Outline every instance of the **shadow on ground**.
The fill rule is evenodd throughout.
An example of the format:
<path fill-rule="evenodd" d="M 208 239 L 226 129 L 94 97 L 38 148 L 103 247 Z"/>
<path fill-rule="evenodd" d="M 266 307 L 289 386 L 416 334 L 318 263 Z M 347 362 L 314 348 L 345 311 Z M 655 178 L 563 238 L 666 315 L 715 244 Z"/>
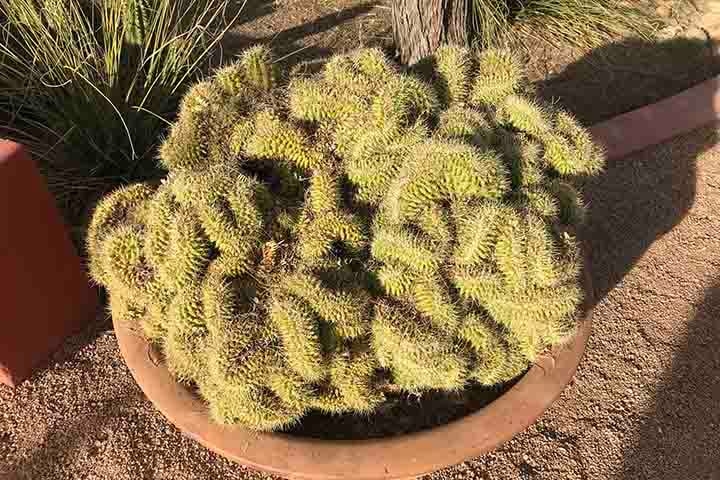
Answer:
<path fill-rule="evenodd" d="M 680 223 L 694 202 L 696 185 L 696 158 L 717 143 L 718 138 L 715 131 L 711 131 L 698 142 L 684 142 L 682 138 L 669 143 L 651 154 L 636 154 L 629 158 L 609 162 L 603 174 L 586 182 L 581 188 L 588 206 L 588 219 L 581 233 L 590 257 L 595 303 L 601 301 L 623 278 L 653 243 Z"/>
<path fill-rule="evenodd" d="M 600 302 L 625 276 L 651 245 L 683 220 L 694 203 L 696 194 L 696 159 L 719 142 L 717 129 L 709 128 L 674 140 L 658 148 L 609 163 L 605 172 L 581 186 L 590 212 L 581 236 L 590 253 L 595 303 Z M 689 324 L 688 335 L 658 387 L 651 408 L 645 413 L 643 424 L 625 448 L 620 478 L 664 480 L 720 478 L 720 463 L 716 449 L 720 433 L 720 282 L 706 292 L 704 301 Z M 657 44 L 633 41 L 603 47 L 570 66 L 558 77 L 539 85 L 539 91 L 546 97 L 558 96 L 560 103 L 587 122 L 596 121 L 661 99 L 690 87 L 718 73 L 718 59 L 710 56 L 706 42 L 680 39 Z M 606 99 L 608 104 L 598 103 L 598 99 Z M 649 321 L 654 312 L 647 312 Z"/>
<path fill-rule="evenodd" d="M 701 143 L 677 141 L 668 143 L 667 148 L 659 149 L 651 155 L 639 154 L 609 162 L 604 173 L 579 185 L 588 206 L 588 218 L 581 234 L 591 255 L 595 302 L 599 302 L 626 274 L 654 241 L 669 231 L 684 218 L 695 199 L 695 165 L 697 157 L 716 143 L 719 138 L 711 131 Z M 720 69 L 720 59 L 709 60 L 706 41 L 677 39 L 659 43 L 634 40 L 601 47 L 571 65 L 556 78 L 538 86 L 542 96 L 559 104 L 581 119 L 605 116 L 602 112 L 609 111 L 614 115 L 648 104 L 679 92 L 705 80 Z M 631 78 L 616 72 L 645 72 L 649 63 L 655 71 L 678 62 L 691 69 L 681 79 L 669 80 L 681 75 L 666 73 L 649 82 L 633 82 Z M 597 85 L 603 85 L 603 94 L 595 91 Z M 623 78 L 621 82 L 614 80 L 619 76 Z"/>
<path fill-rule="evenodd" d="M 307 41 L 308 37 L 340 28 L 344 24 L 369 13 L 380 3 L 376 1 L 362 2 L 333 13 L 321 16 L 312 21 L 290 27 L 270 35 L 258 37 L 251 36 L 235 31 L 228 32 L 222 42 L 222 47 L 226 56 L 231 56 L 254 44 L 269 44 L 277 58 L 287 59 L 287 63 L 291 65 L 299 62 L 316 60 L 338 52 L 345 45 L 321 46 Z M 359 45 L 352 45 L 353 49 Z"/>
<path fill-rule="evenodd" d="M 590 254 L 595 302 L 600 302 L 615 288 L 654 242 L 669 232 L 683 220 L 694 203 L 696 192 L 696 159 L 719 142 L 717 129 L 709 128 L 674 140 L 660 147 L 610 163 L 603 175 L 584 185 L 584 195 L 589 204 L 589 219 L 582 233 Z M 641 417 L 641 425 L 623 442 L 622 480 L 662 480 L 720 478 L 720 463 L 711 451 L 713 443 L 708 440 L 714 435 L 717 446 L 720 426 L 720 345 L 720 286 L 706 293 L 706 299 L 691 322 L 683 347 L 676 349 L 671 368 L 662 375 L 663 380 L 655 385 L 654 397 Z M 633 332 L 644 329 L 641 324 L 630 323 L 626 328 Z M 643 319 L 652 322 L 655 312 L 648 311 Z M 667 338 L 668 343 L 684 342 L 682 338 Z M 649 284 L 648 295 L 656 295 Z M 688 321 L 678 317 L 677 322 Z"/>
<path fill-rule="evenodd" d="M 705 479 L 720 479 L 720 383 L 720 281 L 707 290 L 703 301 L 689 325 L 687 338 L 682 349 L 673 359 L 672 366 L 664 375 L 663 384 L 659 387 L 653 409 L 647 413 L 647 418 L 634 443 L 625 453 L 621 480 L 646 479 L 650 480 Z"/>
<path fill-rule="evenodd" d="M 713 54 L 712 45 L 707 41 L 679 37 L 675 39 L 659 42 L 631 39 L 600 47 L 568 66 L 560 73 L 537 83 L 538 94 L 544 99 L 558 101 L 560 105 L 575 113 L 584 124 L 590 125 L 678 93 L 720 72 L 720 57 Z"/>
<path fill-rule="evenodd" d="M 241 14 L 238 20 L 238 24 L 248 23 L 271 13 L 276 10 L 276 3 L 270 0 L 240 0 L 234 5 L 241 13 Z M 237 12 L 229 12 L 233 14 Z"/>

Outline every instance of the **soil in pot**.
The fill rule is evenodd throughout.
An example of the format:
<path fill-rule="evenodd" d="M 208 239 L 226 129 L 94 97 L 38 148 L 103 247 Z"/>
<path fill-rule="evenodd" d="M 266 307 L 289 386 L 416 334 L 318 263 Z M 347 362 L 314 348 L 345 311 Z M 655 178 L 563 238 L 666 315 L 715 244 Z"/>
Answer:
<path fill-rule="evenodd" d="M 391 394 L 387 396 L 387 401 L 376 411 L 368 415 L 349 415 L 333 416 L 314 411 L 307 414 L 300 423 L 286 432 L 291 435 L 329 440 L 356 440 L 385 437 L 416 432 L 445 424 L 461 418 L 482 408 L 498 398 L 511 388 L 522 376 L 512 381 L 492 388 L 476 385 L 459 392 L 434 391 L 425 393 L 421 396 L 405 393 Z"/>

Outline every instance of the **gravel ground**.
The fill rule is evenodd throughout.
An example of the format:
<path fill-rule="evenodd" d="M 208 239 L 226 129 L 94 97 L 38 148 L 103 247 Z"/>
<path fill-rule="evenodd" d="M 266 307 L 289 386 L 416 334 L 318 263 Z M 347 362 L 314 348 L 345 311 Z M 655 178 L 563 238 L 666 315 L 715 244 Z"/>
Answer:
<path fill-rule="evenodd" d="M 720 237 L 720 149 L 715 128 L 703 130 L 610 165 L 605 175 L 584 187 L 591 207 L 588 237 L 593 257 L 593 273 L 596 298 L 595 329 L 579 373 L 560 399 L 533 427 L 493 453 L 433 475 L 430 479 L 624 479 L 720 479 L 720 348 Z M 0 386 L 0 480 L 108 479 L 113 480 L 164 479 L 208 480 L 231 479 L 253 480 L 270 477 L 235 466 L 186 439 L 146 402 L 124 365 L 108 320 L 101 319 L 80 335 L 69 340 L 42 371 L 15 390 Z"/>
<path fill-rule="evenodd" d="M 586 235 L 592 252 L 596 307 L 594 332 L 578 374 L 561 398 L 533 427 L 493 453 L 433 475 L 428 479 L 584 479 L 720 480 L 720 324 L 720 239 L 714 235 L 720 227 L 720 149 L 715 128 L 703 130 L 610 165 L 605 175 L 584 187 L 591 209 Z M 46 368 L 15 390 L 0 386 L 0 480 L 63 480 L 67 479 L 154 480 L 267 479 L 271 477 L 233 465 L 183 437 L 147 402 L 122 361 L 109 320 L 102 316 L 84 332 L 66 342 Z M 623 44 L 604 48 L 580 61 L 575 53 L 552 52 L 532 54 L 531 79 L 540 80 L 539 91 L 546 98 L 556 97 L 589 124 L 676 92 L 718 71 L 703 36 L 720 30 L 720 18 L 708 17 L 694 41 L 670 40 L 665 44 Z M 360 44 L 389 44 L 386 6 L 352 0 L 282 0 L 248 2 L 255 9 L 229 39 L 227 53 L 260 40 L 272 43 L 279 54 L 311 59 Z"/>

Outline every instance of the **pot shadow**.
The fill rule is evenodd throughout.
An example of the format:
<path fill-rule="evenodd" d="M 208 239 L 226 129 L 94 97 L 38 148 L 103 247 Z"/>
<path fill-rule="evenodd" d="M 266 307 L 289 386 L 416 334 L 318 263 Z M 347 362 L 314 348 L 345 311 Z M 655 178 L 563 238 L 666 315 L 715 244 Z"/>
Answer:
<path fill-rule="evenodd" d="M 618 478 L 629 479 L 675 480 L 680 479 L 720 479 L 720 462 L 718 456 L 720 449 L 720 348 L 720 281 L 705 291 L 705 296 L 689 326 L 685 343 L 673 359 L 671 368 L 665 373 L 662 385 L 658 388 L 653 408 L 647 412 L 647 418 L 636 437 L 635 444 L 629 447 L 624 455 L 623 470 Z"/>

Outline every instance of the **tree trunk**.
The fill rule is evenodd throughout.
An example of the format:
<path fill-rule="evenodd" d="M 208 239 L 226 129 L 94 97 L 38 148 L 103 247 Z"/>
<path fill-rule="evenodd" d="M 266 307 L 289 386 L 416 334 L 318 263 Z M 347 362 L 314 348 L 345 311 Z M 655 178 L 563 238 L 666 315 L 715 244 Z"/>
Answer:
<path fill-rule="evenodd" d="M 434 52 L 442 43 L 467 44 L 469 39 L 469 0 L 393 0 L 392 9 L 393 36 L 402 62 L 411 65 Z"/>

